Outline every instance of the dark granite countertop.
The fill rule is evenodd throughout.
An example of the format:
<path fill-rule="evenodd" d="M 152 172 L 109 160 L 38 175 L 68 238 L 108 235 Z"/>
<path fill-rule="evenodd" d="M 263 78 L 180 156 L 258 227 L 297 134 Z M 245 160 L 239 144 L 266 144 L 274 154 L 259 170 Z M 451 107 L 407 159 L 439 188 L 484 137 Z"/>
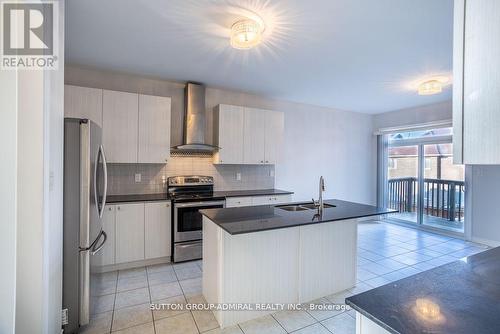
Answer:
<path fill-rule="evenodd" d="M 394 210 L 356 203 L 338 200 L 325 200 L 325 203 L 337 206 L 335 208 L 324 208 L 322 218 L 315 217 L 317 210 L 291 211 L 286 211 L 278 207 L 266 205 L 262 206 L 241 207 L 216 209 L 207 209 L 199 211 L 227 232 L 232 235 L 256 232 L 306 225 L 378 215 L 395 212 Z"/>
<path fill-rule="evenodd" d="M 139 194 L 117 195 L 107 195 L 107 203 L 113 203 L 134 202 L 138 202 L 161 201 L 166 201 L 170 200 L 166 193 L 156 193 L 152 194 Z"/>
<path fill-rule="evenodd" d="M 277 189 L 259 189 L 255 190 L 244 190 L 222 191 L 214 191 L 214 197 L 235 197 L 254 196 L 277 195 L 283 195 L 294 194 L 292 193 L 294 192 Z"/>
<path fill-rule="evenodd" d="M 465 258 L 368 291 L 345 299 L 349 305 L 391 333 L 405 334 L 420 333 L 487 334 L 495 334 L 500 333 L 500 246 Z"/>
<path fill-rule="evenodd" d="M 292 194 L 294 192 L 277 189 L 259 189 L 255 190 L 244 190 L 222 191 L 214 191 L 213 196 L 215 198 L 240 197 L 249 196 L 281 195 Z M 171 200 L 166 193 L 154 193 L 152 194 L 137 194 L 115 195 L 108 195 L 107 199 L 107 203 L 137 202 L 160 201 Z"/>

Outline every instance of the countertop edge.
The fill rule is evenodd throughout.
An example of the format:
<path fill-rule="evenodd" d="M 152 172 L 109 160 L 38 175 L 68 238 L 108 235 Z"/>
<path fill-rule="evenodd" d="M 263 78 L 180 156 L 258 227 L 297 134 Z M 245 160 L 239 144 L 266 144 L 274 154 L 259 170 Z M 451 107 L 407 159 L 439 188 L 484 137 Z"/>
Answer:
<path fill-rule="evenodd" d="M 128 194 L 112 195 L 108 195 L 111 199 L 107 201 L 107 204 L 128 203 L 153 202 L 171 201 L 172 199 L 167 197 L 165 193 L 151 193 L 149 194 Z M 238 197 L 257 196 L 280 195 L 287 195 L 294 194 L 294 192 L 285 190 L 277 189 L 254 189 L 250 190 L 226 190 L 228 191 L 221 190 L 213 191 L 217 197 L 229 198 Z M 158 198 L 147 198 L 148 196 L 151 197 L 158 196 Z M 163 199 L 159 197 L 164 196 Z M 121 196 L 124 199 L 120 199 Z M 132 199 L 131 197 L 136 197 Z"/>
<path fill-rule="evenodd" d="M 401 334 L 401 333 L 395 330 L 380 320 L 376 318 L 369 313 L 359 307 L 355 304 L 348 298 L 346 298 L 345 301 L 347 305 L 348 305 L 356 311 L 373 322 L 387 331 L 393 334 Z"/>

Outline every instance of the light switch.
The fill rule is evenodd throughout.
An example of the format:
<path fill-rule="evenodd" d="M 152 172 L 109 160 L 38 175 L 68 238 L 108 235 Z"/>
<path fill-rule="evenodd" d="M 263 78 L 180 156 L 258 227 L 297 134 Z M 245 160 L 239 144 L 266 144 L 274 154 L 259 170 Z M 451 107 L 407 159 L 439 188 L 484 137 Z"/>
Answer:
<path fill-rule="evenodd" d="M 242 173 L 238 172 L 236 174 L 236 179 L 237 181 L 241 181 L 241 174 Z"/>
<path fill-rule="evenodd" d="M 141 175 L 140 173 L 136 173 L 135 176 L 135 181 L 136 183 L 141 182 Z"/>

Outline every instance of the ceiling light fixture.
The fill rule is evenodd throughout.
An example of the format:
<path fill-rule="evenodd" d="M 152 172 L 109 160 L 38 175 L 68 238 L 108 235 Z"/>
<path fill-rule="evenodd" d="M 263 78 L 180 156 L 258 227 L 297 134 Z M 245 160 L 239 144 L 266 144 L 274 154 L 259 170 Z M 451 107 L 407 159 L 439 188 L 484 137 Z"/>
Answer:
<path fill-rule="evenodd" d="M 263 22 L 258 22 L 254 20 L 250 19 L 244 19 L 236 22 L 232 25 L 231 29 L 231 33 L 230 42 L 232 47 L 238 49 L 249 49 L 259 44 L 262 40 L 262 35 L 265 28 Z"/>
<path fill-rule="evenodd" d="M 420 84 L 418 88 L 418 94 L 421 95 L 430 95 L 437 94 L 442 92 L 443 84 L 443 83 L 437 80 L 429 80 Z"/>

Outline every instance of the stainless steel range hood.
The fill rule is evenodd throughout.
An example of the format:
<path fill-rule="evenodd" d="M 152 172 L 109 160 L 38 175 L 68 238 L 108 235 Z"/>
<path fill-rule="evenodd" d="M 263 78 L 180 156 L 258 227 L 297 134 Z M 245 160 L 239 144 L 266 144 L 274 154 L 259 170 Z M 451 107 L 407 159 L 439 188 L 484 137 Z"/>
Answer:
<path fill-rule="evenodd" d="M 187 83 L 185 90 L 185 110 L 183 136 L 183 144 L 172 147 L 175 152 L 193 152 L 208 153 L 213 152 L 219 147 L 211 145 L 205 143 L 205 128 L 206 124 L 205 105 L 205 88 L 202 84 Z"/>

